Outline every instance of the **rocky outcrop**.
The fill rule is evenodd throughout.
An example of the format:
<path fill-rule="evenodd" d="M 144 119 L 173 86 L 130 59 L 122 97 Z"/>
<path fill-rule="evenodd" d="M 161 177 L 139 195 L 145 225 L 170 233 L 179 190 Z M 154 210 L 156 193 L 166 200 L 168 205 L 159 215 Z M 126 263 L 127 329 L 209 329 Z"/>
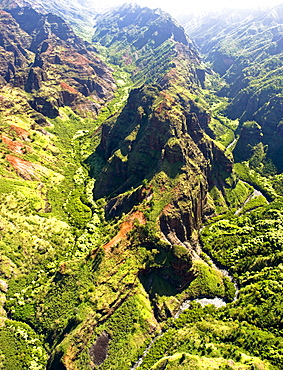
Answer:
<path fill-rule="evenodd" d="M 102 332 L 98 337 L 95 342 L 91 347 L 89 353 L 91 358 L 94 365 L 99 366 L 104 362 L 107 356 L 110 338 L 107 332 Z"/>
<path fill-rule="evenodd" d="M 249 159 L 252 155 L 253 153 L 253 147 L 262 141 L 262 135 L 263 137 L 262 131 L 260 126 L 257 122 L 253 121 L 249 122 L 245 122 L 241 129 L 240 134 L 239 140 L 238 140 L 235 148 L 234 151 L 235 160 L 238 161 L 245 161 Z"/>
<path fill-rule="evenodd" d="M 28 51 L 32 39 L 31 36 L 21 29 L 20 27 L 10 14 L 4 11 L 0 11 L 0 61 L 1 59 L 0 68 L 0 83 L 3 85 L 12 81 L 16 74 L 16 71 L 22 69 L 27 68 L 32 59 L 31 60 L 31 55 Z"/>
<path fill-rule="evenodd" d="M 206 202 L 207 190 L 207 184 L 204 178 L 200 181 L 198 181 L 197 177 L 191 176 L 185 179 L 186 183 L 180 185 L 178 189 L 176 189 L 176 194 L 174 198 L 162 211 L 159 218 L 160 229 L 165 239 L 172 244 L 181 244 L 188 241 L 193 242 L 192 238 L 194 231 L 199 229 L 204 217 L 204 211 L 207 206 Z"/>
<path fill-rule="evenodd" d="M 132 77 L 134 81 L 152 83 L 157 82 L 162 85 L 168 81 L 167 77 L 164 82 L 163 76 L 174 66 L 178 67 L 181 61 L 187 64 L 187 70 L 186 78 L 191 85 L 196 84 L 202 84 L 198 78 L 195 67 L 200 64 L 200 59 L 196 50 L 192 42 L 185 33 L 183 28 L 168 14 L 159 9 L 155 9 L 143 8 L 134 4 L 125 4 L 122 6 L 111 10 L 101 15 L 97 15 L 95 19 L 95 29 L 93 41 L 98 42 L 114 51 L 111 55 L 114 62 L 119 64 L 132 65 Z M 187 63 L 188 59 L 194 63 Z"/>
<path fill-rule="evenodd" d="M 43 82 L 47 80 L 47 76 L 43 69 L 39 67 L 35 67 L 30 69 L 25 86 L 25 90 L 30 93 L 35 90 L 40 90 L 43 84 Z"/>
<path fill-rule="evenodd" d="M 194 231 L 199 229 L 205 215 L 211 214 L 212 210 L 208 205 L 206 197 L 209 188 L 215 185 L 220 189 L 223 185 L 223 174 L 229 175 L 232 170 L 232 162 L 208 136 L 210 116 L 206 111 L 190 99 L 186 94 L 176 93 L 176 86 L 185 91 L 195 91 L 204 84 L 205 70 L 201 68 L 198 54 L 182 28 L 163 12 L 131 5 L 125 5 L 97 18 L 94 39 L 109 47 L 119 55 L 122 49 L 122 57 L 126 64 L 132 66 L 134 80 L 147 81 L 145 85 L 131 92 L 127 104 L 119 115 L 108 120 L 102 127 L 101 141 L 97 151 L 107 162 L 96 182 L 94 192 L 95 198 L 108 197 L 107 213 L 109 218 L 122 213 L 116 210 L 130 210 L 122 205 L 129 201 L 128 206 L 148 201 L 137 197 L 137 191 L 145 179 L 150 184 L 152 193 L 150 203 L 154 209 L 163 193 L 167 195 L 162 207 L 158 204 L 159 213 L 156 220 L 164 239 L 173 244 L 183 244 L 193 240 Z M 162 32 L 165 24 L 168 31 Z"/>
<path fill-rule="evenodd" d="M 98 151 L 108 161 L 95 184 L 94 195 L 96 199 L 106 196 L 110 198 L 108 205 L 110 209 L 117 203 L 118 199 L 132 199 L 131 204 L 137 204 L 138 198 L 134 196 L 135 192 L 130 195 L 118 195 L 140 186 L 145 178 L 149 181 L 155 181 L 157 174 L 164 173 L 164 182 L 159 184 L 159 191 L 164 191 L 169 185 L 171 196 L 169 201 L 159 215 L 160 228 L 165 238 L 172 243 L 179 244 L 189 240 L 193 234 L 201 225 L 204 215 L 210 212 L 206 197 L 209 187 L 215 185 L 219 187 L 223 186 L 223 173 L 229 175 L 232 170 L 232 162 L 223 152 L 205 133 L 203 129 L 209 122 L 209 115 L 196 106 L 195 102 L 188 100 L 186 102 L 176 99 L 156 85 L 133 90 L 129 98 L 128 103 L 120 115 L 110 120 L 103 125 L 101 142 Z M 179 179 L 174 184 L 170 179 Z M 109 216 L 118 214 L 109 212 Z M 153 202 L 155 197 L 153 188 Z"/>
<path fill-rule="evenodd" d="M 59 102 L 54 101 L 54 99 L 50 100 L 49 98 L 45 97 L 35 96 L 30 102 L 31 107 L 36 111 L 40 113 L 44 116 L 51 118 L 56 118 L 59 114 L 59 109 L 58 111 L 59 106 Z"/>
<path fill-rule="evenodd" d="M 132 208 L 136 205 L 140 204 L 144 199 L 151 199 L 152 195 L 151 189 L 147 189 L 142 187 L 138 187 L 137 189 L 132 192 L 120 195 L 111 199 L 110 200 L 105 207 L 106 218 L 110 219 L 116 217 L 121 217 L 122 213 L 126 213 L 130 212 Z"/>

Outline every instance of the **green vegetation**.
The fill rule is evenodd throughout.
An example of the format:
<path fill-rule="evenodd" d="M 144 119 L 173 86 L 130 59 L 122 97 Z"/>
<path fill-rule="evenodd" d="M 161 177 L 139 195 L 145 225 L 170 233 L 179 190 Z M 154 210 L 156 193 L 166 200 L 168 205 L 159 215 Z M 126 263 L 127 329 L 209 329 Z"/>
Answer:
<path fill-rule="evenodd" d="M 228 312 L 232 317 L 247 321 L 261 328 L 270 330 L 278 335 L 278 333 L 281 311 L 280 294 L 277 293 L 280 288 L 281 264 L 281 254 L 282 256 L 281 243 L 282 234 L 281 227 L 281 220 L 282 216 L 281 211 L 282 203 L 278 201 L 245 214 L 240 217 L 231 217 L 225 220 L 220 220 L 205 228 L 202 234 L 202 238 L 204 245 L 204 249 L 210 253 L 225 266 L 228 266 L 240 285 L 240 297 L 231 307 Z"/>
<path fill-rule="evenodd" d="M 266 196 L 268 200 L 272 200 L 277 199 L 278 195 L 273 187 L 273 180 L 265 176 L 263 176 L 254 170 L 249 168 L 248 164 L 244 162 L 242 163 L 236 163 L 234 167 L 235 170 L 240 179 L 247 182 L 252 185 L 256 188 L 260 190 Z"/>
<path fill-rule="evenodd" d="M 13 108 L 0 115 L 1 123 L 2 139 L 0 143 L 1 159 L 0 197 L 1 259 L 0 268 L 1 284 L 10 284 L 6 297 L 1 293 L 1 316 L 5 317 L 7 312 L 11 320 L 2 319 L 0 335 L 1 347 L 1 369 L 44 369 L 52 350 L 80 323 L 96 308 L 95 284 L 98 269 L 105 253 L 98 248 L 116 231 L 109 228 L 104 221 L 103 200 L 98 204 L 93 201 L 94 179 L 90 179 L 86 161 L 98 144 L 98 136 L 93 134 L 103 120 L 123 107 L 126 101 L 130 86 L 128 74 L 117 68 L 116 76 L 118 88 L 112 101 L 104 108 L 96 121 L 89 117 L 83 118 L 66 106 L 59 109 L 61 115 L 48 121 L 48 126 L 42 128 L 34 121 L 26 107 L 27 96 L 21 89 L 8 91 L 5 87 L 1 92 Z M 16 160 L 9 162 L 9 155 Z M 35 333 L 30 327 L 35 328 Z"/>
<path fill-rule="evenodd" d="M 191 365 L 193 369 L 204 369 L 205 367 L 211 369 L 223 369 L 227 368 L 236 369 L 251 369 L 256 368 L 275 369 L 274 363 L 280 364 L 280 360 L 274 359 L 272 356 L 274 352 L 273 345 L 277 347 L 277 354 L 281 353 L 282 349 L 282 340 L 278 339 L 273 335 L 257 329 L 247 323 L 242 324 L 237 321 L 232 322 L 228 319 L 221 320 L 222 311 L 215 310 L 212 306 L 204 308 L 200 308 L 197 304 L 192 304 L 191 308 L 183 313 L 166 332 L 157 339 L 145 358 L 143 363 L 140 368 L 143 369 L 159 369 L 161 365 L 170 367 L 175 365 L 176 367 L 181 369 L 186 368 L 185 365 Z M 259 350 L 261 354 L 265 349 L 265 361 L 257 357 Z"/>
<path fill-rule="evenodd" d="M 148 348 L 139 370 L 217 369 L 278 370 L 283 368 L 282 309 L 283 269 L 283 183 L 281 149 L 281 114 L 282 68 L 280 44 L 275 39 L 266 46 L 261 45 L 263 35 L 257 31 L 253 36 L 254 46 L 249 41 L 250 35 L 225 38 L 216 44 L 211 64 L 223 75 L 222 79 L 198 61 L 198 54 L 176 23 L 166 14 L 127 5 L 98 17 L 94 37 L 103 58 L 111 68 L 96 59 L 95 50 L 66 34 L 69 44 L 80 42 L 80 49 L 68 49 L 63 39 L 57 44 L 41 44 L 43 59 L 32 73 L 21 58 L 22 67 L 0 91 L 0 120 L 1 124 L 0 165 L 0 368 L 6 370 L 22 369 L 129 370 Z M 22 32 L 26 39 L 14 43 L 25 51 L 25 43 L 33 38 Z M 215 297 L 220 307 L 204 305 Z M 34 76 L 25 85 L 24 73 Z M 31 61 L 34 53 L 27 49 L 26 54 Z M 188 308 L 181 313 L 179 309 L 184 303 Z"/>
<path fill-rule="evenodd" d="M 118 89 L 115 92 L 114 97 L 106 106 L 102 108 L 95 122 L 95 126 L 98 127 L 110 116 L 114 114 L 123 108 L 128 98 L 128 96 L 132 86 L 132 82 L 129 73 L 128 73 L 117 65 L 112 65 L 114 71 L 113 75 L 115 78 Z"/>
<path fill-rule="evenodd" d="M 43 370 L 46 368 L 47 354 L 42 342 L 42 338 L 38 337 L 32 329 L 27 325 L 20 322 L 6 320 L 1 322 L 0 337 L 1 353 L 0 362 L 2 369 L 21 370 L 27 369 L 36 370 Z"/>

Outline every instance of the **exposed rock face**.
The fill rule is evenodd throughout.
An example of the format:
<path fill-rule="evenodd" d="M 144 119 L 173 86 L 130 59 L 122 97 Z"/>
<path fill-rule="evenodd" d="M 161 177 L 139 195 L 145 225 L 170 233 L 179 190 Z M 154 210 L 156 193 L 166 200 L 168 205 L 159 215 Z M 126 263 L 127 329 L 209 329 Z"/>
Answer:
<path fill-rule="evenodd" d="M 20 27 L 10 14 L 4 11 L 0 11 L 0 57 L 1 61 L 0 66 L 0 83 L 3 85 L 12 80 L 15 76 L 16 70 L 27 67 L 29 62 L 31 61 L 31 55 L 27 49 L 31 42 L 31 37 L 24 31 Z"/>
<path fill-rule="evenodd" d="M 31 104 L 32 108 L 42 114 L 52 118 L 58 115 L 58 107 L 66 105 L 71 106 L 80 113 L 84 111 L 96 116 L 101 106 L 113 98 L 116 87 L 111 68 L 107 67 L 97 56 L 94 48 L 75 35 L 69 26 L 58 16 L 51 14 L 40 14 L 30 7 L 19 8 L 11 8 L 10 13 L 1 10 L 0 19 L 0 57 L 1 61 L 0 72 L 0 84 L 4 85 L 8 83 L 21 88 L 34 95 Z M 92 97 L 91 102 L 87 97 Z M 63 81 L 65 85 L 61 86 Z"/>
<path fill-rule="evenodd" d="M 200 227 L 204 214 L 208 211 L 206 197 L 209 185 L 216 184 L 221 187 L 221 172 L 231 173 L 232 163 L 205 133 L 201 126 L 207 125 L 210 117 L 199 109 L 193 101 L 188 100 L 182 104 L 157 86 L 145 87 L 132 91 L 128 103 L 122 112 L 116 119 L 108 121 L 103 127 L 101 143 L 98 150 L 108 162 L 97 180 L 94 193 L 96 198 L 107 196 L 113 197 L 141 184 L 144 178 L 151 180 L 159 173 L 165 173 L 163 187 L 169 179 L 179 178 L 171 191 L 173 195 L 170 201 L 162 211 L 159 218 L 161 231 L 171 243 L 179 243 L 190 239 L 194 231 Z M 114 198 L 109 202 L 109 206 L 114 203 Z M 175 112 L 178 105 L 179 112 Z M 111 217 L 114 213 L 108 212 Z"/>
<path fill-rule="evenodd" d="M 203 220 L 204 211 L 207 206 L 206 201 L 207 189 L 207 184 L 203 178 L 202 183 L 192 176 L 189 178 L 185 178 L 186 184 L 175 191 L 179 191 L 172 202 L 164 208 L 159 218 L 160 229 L 166 239 L 172 244 L 180 244 L 188 241 L 193 242 L 192 237 L 195 230 L 198 230 Z"/>
<path fill-rule="evenodd" d="M 120 64 L 131 65 L 133 70 L 132 77 L 134 81 L 146 81 L 146 83 L 158 83 L 163 86 L 169 80 L 163 78 L 165 74 L 173 68 L 180 66 L 181 61 L 186 63 L 187 73 L 183 76 L 191 86 L 201 84 L 197 76 L 195 66 L 199 65 L 200 59 L 198 54 L 192 42 L 185 33 L 183 28 L 168 14 L 158 9 L 141 8 L 140 6 L 132 4 L 125 4 L 120 7 L 98 16 L 96 18 L 95 32 L 93 37 L 93 41 L 98 42 L 105 46 L 110 47 L 115 51 L 112 56 L 114 62 Z M 188 60 L 194 63 L 187 63 Z"/>
<path fill-rule="evenodd" d="M 243 161 L 247 160 L 251 157 L 253 149 L 254 146 L 262 141 L 262 136 L 263 136 L 261 128 L 256 122 L 248 122 L 243 125 L 243 126 L 241 130 L 239 139 L 236 146 L 234 150 L 235 159 L 238 161 Z"/>
<path fill-rule="evenodd" d="M 97 18 L 94 39 L 109 47 L 122 57 L 125 63 L 134 69 L 133 80 L 144 81 L 146 85 L 131 91 L 127 104 L 119 116 L 110 118 L 103 126 L 101 141 L 97 151 L 107 162 L 95 185 L 94 195 L 96 199 L 107 196 L 110 200 L 106 208 L 109 218 L 129 210 L 126 201 L 130 200 L 131 206 L 144 200 L 138 198 L 136 192 L 124 193 L 140 186 L 145 178 L 152 186 L 152 203 L 158 202 L 155 192 L 164 193 L 169 192 L 168 200 L 159 211 L 158 222 L 164 237 L 172 244 L 178 244 L 188 241 L 200 226 L 204 215 L 212 212 L 207 205 L 206 196 L 209 186 L 216 185 L 221 188 L 223 182 L 221 172 L 229 174 L 232 168 L 232 163 L 206 134 L 210 117 L 208 113 L 194 102 L 185 94 L 175 91 L 196 91 L 203 83 L 205 72 L 201 67 L 198 54 L 182 28 L 175 23 L 171 17 L 161 11 L 148 9 L 133 5 L 125 5 Z"/>
<path fill-rule="evenodd" d="M 25 85 L 25 89 L 27 92 L 31 92 L 34 90 L 39 90 L 42 86 L 42 82 L 46 80 L 47 80 L 47 78 L 46 74 L 43 69 L 42 69 L 39 67 L 33 67 L 35 68 L 31 68 L 28 75 L 27 81 Z"/>
<path fill-rule="evenodd" d="M 145 198 L 149 198 L 153 195 L 150 189 L 148 190 L 141 187 L 139 187 L 131 193 L 126 195 L 121 195 L 113 198 L 109 201 L 105 207 L 106 216 L 109 218 L 117 217 L 121 216 L 122 212 L 126 213 L 130 212 L 132 208 L 136 205 L 140 204 Z"/>
<path fill-rule="evenodd" d="M 77 26 L 78 24 L 82 27 L 89 25 L 90 27 L 93 23 L 93 18 L 97 12 L 93 8 L 94 4 L 90 1 L 78 0 L 73 0 L 71 3 L 67 0 L 60 0 L 60 6 L 58 6 L 58 1 L 54 0 L 43 1 L 39 0 L 1 0 L 0 2 L 2 9 L 8 9 L 28 7 L 35 9 L 38 13 L 45 14 L 52 13 L 62 18 L 72 25 Z"/>
<path fill-rule="evenodd" d="M 96 17 L 96 36 L 102 44 L 110 45 L 123 39 L 132 44 L 136 49 L 140 49 L 150 41 L 155 48 L 161 45 L 162 43 L 171 38 L 175 41 L 186 45 L 189 41 L 182 28 L 167 14 L 159 9 L 154 10 L 147 8 L 141 8 L 140 6 L 133 4 L 126 4 L 121 7 L 112 10 L 106 15 Z M 132 29 L 135 24 L 136 29 Z M 105 32 L 106 28 L 109 32 Z M 131 28 L 133 32 L 129 32 Z"/>

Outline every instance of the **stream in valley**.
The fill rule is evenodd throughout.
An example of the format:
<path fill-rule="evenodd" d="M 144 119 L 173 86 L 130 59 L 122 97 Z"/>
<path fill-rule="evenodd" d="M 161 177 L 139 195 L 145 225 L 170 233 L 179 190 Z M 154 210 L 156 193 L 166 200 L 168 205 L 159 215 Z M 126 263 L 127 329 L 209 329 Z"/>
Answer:
<path fill-rule="evenodd" d="M 264 197 L 263 193 L 260 191 L 256 189 L 254 189 L 253 193 L 249 195 L 249 196 L 242 205 L 239 209 L 238 208 L 234 214 L 236 215 L 240 214 L 240 213 L 244 208 L 245 205 L 252 199 L 259 196 L 263 196 Z M 243 181 L 243 183 L 250 185 L 251 184 L 247 184 L 249 183 Z"/>
<path fill-rule="evenodd" d="M 189 308 L 192 302 L 198 302 L 203 307 L 207 305 L 213 305 L 217 308 L 224 307 L 227 303 L 225 299 L 218 297 L 210 298 L 212 297 L 202 297 L 204 296 L 193 299 L 189 299 L 183 302 L 177 312 L 173 317 L 174 321 L 179 317 L 182 312 Z M 155 336 L 152 340 L 136 363 L 132 366 L 130 370 L 134 370 L 139 368 L 139 367 L 143 362 L 146 356 L 156 341 L 167 332 L 168 328 L 167 330 L 160 333 Z M 237 300 L 239 291 L 238 287 L 233 278 L 229 273 L 229 271 L 225 269 L 218 266 L 216 261 L 209 259 L 214 268 L 220 271 L 223 275 L 227 277 L 234 283 L 236 291 L 235 292 L 234 301 Z M 236 210 L 235 215 L 238 215 L 243 209 L 246 204 L 252 199 L 258 196 L 263 196 L 262 192 L 256 189 L 248 196 L 248 197 L 244 203 Z M 232 146 L 238 140 L 234 138 L 234 140 L 228 147 Z M 244 183 L 249 184 L 243 181 Z"/>
<path fill-rule="evenodd" d="M 198 302 L 203 307 L 207 305 L 213 305 L 217 308 L 221 307 L 226 306 L 227 302 L 223 298 L 217 297 L 212 298 L 204 297 L 197 297 L 199 298 L 185 300 L 181 305 L 179 309 L 172 319 L 174 319 L 173 323 L 179 317 L 182 312 L 189 308 L 192 302 Z M 156 335 L 152 340 L 136 363 L 132 366 L 130 370 L 134 370 L 139 368 L 139 367 L 143 362 L 146 356 L 156 341 L 168 331 L 168 329 Z M 228 270 L 222 268 L 218 268 L 213 261 L 211 261 L 214 267 L 222 273 L 223 275 L 228 277 L 234 284 L 236 289 L 234 298 L 234 302 L 237 299 L 239 291 L 237 285 L 233 279 L 233 277 L 229 274 Z"/>

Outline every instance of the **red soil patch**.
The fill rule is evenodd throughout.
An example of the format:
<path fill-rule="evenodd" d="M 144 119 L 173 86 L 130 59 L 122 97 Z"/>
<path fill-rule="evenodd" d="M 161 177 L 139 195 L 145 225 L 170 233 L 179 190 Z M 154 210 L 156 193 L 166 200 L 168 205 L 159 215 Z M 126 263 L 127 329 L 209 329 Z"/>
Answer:
<path fill-rule="evenodd" d="M 18 174 L 22 177 L 27 180 L 31 180 L 36 177 L 34 173 L 34 170 L 36 165 L 28 161 L 23 160 L 19 158 L 15 157 L 11 155 L 6 155 L 6 159 L 14 168 Z"/>
<path fill-rule="evenodd" d="M 172 68 L 168 73 L 167 72 L 163 78 L 163 80 L 168 81 L 174 81 L 178 80 L 178 73 L 176 68 Z"/>
<path fill-rule="evenodd" d="M 68 50 L 61 52 L 60 56 L 62 60 L 63 61 L 68 64 L 69 63 L 74 64 L 74 66 L 89 66 L 91 63 L 91 61 L 85 57 L 78 53 L 73 50 L 70 51 Z"/>
<path fill-rule="evenodd" d="M 24 154 L 28 151 L 30 152 L 32 151 L 31 147 L 30 147 L 23 143 L 18 141 L 14 141 L 12 140 L 8 137 L 4 135 L 2 135 L 2 140 L 5 145 L 7 145 L 8 149 L 14 153 L 19 154 Z"/>
<path fill-rule="evenodd" d="M 172 103 L 173 103 L 174 99 L 173 98 L 169 93 L 165 91 L 161 91 L 160 94 L 161 95 L 163 96 L 164 100 L 169 102 Z"/>
<path fill-rule="evenodd" d="M 61 81 L 61 85 L 60 83 L 62 89 L 67 91 L 73 94 L 78 94 L 78 91 L 72 87 L 67 84 L 68 83 L 62 82 Z"/>
<path fill-rule="evenodd" d="M 155 109 L 156 113 L 161 114 L 163 114 L 163 117 L 166 118 L 170 118 L 168 111 L 172 109 L 173 100 L 174 100 L 169 94 L 165 92 L 162 92 L 159 94 L 163 96 L 163 100 L 159 103 L 158 107 Z"/>
<path fill-rule="evenodd" d="M 133 60 L 132 56 L 127 53 L 123 55 L 122 58 L 125 64 L 128 65 L 132 63 L 133 61 Z"/>
<path fill-rule="evenodd" d="M 170 203 L 168 204 L 164 207 L 162 212 L 165 214 L 167 214 L 174 208 L 172 204 Z"/>
<path fill-rule="evenodd" d="M 20 127 L 13 125 L 10 126 L 10 131 L 12 131 L 16 132 L 17 135 L 20 139 L 25 141 L 29 141 L 29 132 L 26 130 Z"/>
<path fill-rule="evenodd" d="M 111 248 L 112 247 L 116 245 L 124 238 L 125 238 L 129 231 L 131 231 L 133 228 L 135 221 L 139 221 L 139 224 L 144 225 L 146 222 L 144 214 L 140 211 L 136 211 L 129 216 L 128 219 L 121 224 L 120 230 L 116 236 L 115 236 L 106 244 L 103 247 L 106 252 L 109 252 Z"/>

